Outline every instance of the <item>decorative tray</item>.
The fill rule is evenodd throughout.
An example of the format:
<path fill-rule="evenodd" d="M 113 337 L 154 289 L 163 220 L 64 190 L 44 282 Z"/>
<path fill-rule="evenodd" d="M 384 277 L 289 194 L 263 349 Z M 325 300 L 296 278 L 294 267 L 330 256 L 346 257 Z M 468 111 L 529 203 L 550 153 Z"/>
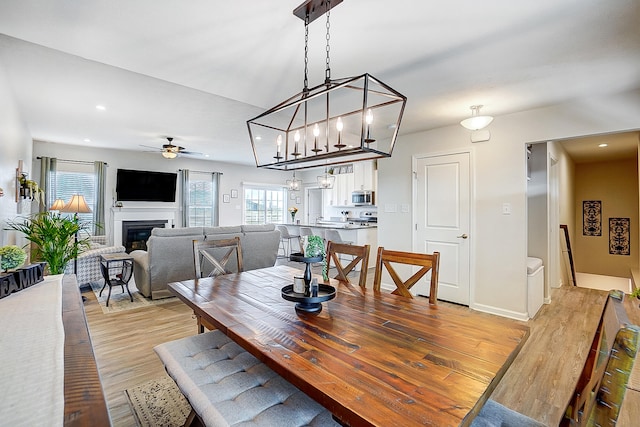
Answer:
<path fill-rule="evenodd" d="M 304 294 L 293 292 L 293 285 L 288 285 L 282 288 L 281 291 L 282 298 L 289 301 L 297 302 L 296 306 L 296 310 L 308 313 L 319 313 L 322 309 L 322 302 L 333 299 L 336 295 L 336 289 L 332 286 L 324 284 L 318 284 L 318 296 L 305 296 Z"/>

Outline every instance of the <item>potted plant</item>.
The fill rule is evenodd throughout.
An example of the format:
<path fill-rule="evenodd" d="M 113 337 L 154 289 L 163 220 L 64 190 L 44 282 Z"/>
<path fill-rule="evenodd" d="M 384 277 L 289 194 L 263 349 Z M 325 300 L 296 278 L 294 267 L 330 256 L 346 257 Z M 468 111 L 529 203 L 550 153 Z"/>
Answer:
<path fill-rule="evenodd" d="M 304 248 L 304 256 L 309 258 L 316 257 L 322 257 L 322 261 L 323 265 L 322 272 L 323 278 L 326 282 L 328 280 L 327 261 L 326 257 L 326 253 L 323 239 L 319 236 L 312 235 L 310 236 L 305 236 L 306 240 Z"/>
<path fill-rule="evenodd" d="M 42 212 L 21 219 L 17 221 L 8 221 L 7 224 L 9 228 L 23 233 L 29 241 L 35 245 L 31 255 L 33 260 L 46 262 L 49 274 L 62 274 L 67 263 L 77 257 L 80 251 L 89 248 L 90 241 L 89 236 L 75 240 L 78 233 L 87 229 L 88 224 L 80 221 L 75 217 L 68 217 L 47 212 Z"/>
<path fill-rule="evenodd" d="M 21 266 L 25 261 L 27 257 L 26 252 L 22 249 L 17 246 L 13 245 L 7 245 L 9 246 L 0 247 L 0 270 L 6 272 L 11 269 L 15 269 Z"/>
<path fill-rule="evenodd" d="M 640 288 L 638 288 L 636 287 L 629 295 L 632 297 L 636 297 L 636 298 L 640 299 Z"/>

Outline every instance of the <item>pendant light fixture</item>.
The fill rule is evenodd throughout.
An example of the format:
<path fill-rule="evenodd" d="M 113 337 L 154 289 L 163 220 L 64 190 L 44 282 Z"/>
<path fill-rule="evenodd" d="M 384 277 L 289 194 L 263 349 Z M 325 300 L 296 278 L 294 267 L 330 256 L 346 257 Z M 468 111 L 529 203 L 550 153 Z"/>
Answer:
<path fill-rule="evenodd" d="M 302 185 L 302 181 L 298 179 L 296 179 L 295 170 L 293 173 L 293 178 L 290 180 L 286 180 L 286 183 L 289 191 L 294 191 L 292 192 L 298 191 L 301 189 Z"/>
<path fill-rule="evenodd" d="M 334 185 L 336 177 L 332 174 L 328 173 L 327 167 L 325 167 L 324 174 L 317 177 L 317 181 L 318 185 L 321 189 L 332 189 Z"/>
<path fill-rule="evenodd" d="M 282 170 L 303 169 L 386 157 L 390 157 L 395 144 L 407 98 L 369 74 L 339 79 L 331 79 L 330 56 L 330 10 L 343 0 L 307 0 L 292 12 L 303 20 L 305 29 L 304 80 L 303 90 L 247 122 L 249 134 L 257 167 Z M 326 14 L 326 57 L 325 82 L 310 88 L 308 82 L 308 24 Z"/>
<path fill-rule="evenodd" d="M 483 105 L 474 105 L 470 107 L 472 112 L 472 116 L 468 118 L 461 121 L 460 124 L 467 129 L 473 131 L 481 130 L 487 126 L 493 121 L 493 117 L 491 116 L 480 115 L 480 109 Z"/>

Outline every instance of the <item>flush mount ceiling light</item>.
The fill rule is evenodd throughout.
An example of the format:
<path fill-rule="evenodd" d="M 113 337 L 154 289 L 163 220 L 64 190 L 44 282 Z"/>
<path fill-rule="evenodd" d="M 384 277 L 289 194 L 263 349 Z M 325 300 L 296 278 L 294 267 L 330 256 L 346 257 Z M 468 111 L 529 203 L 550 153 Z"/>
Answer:
<path fill-rule="evenodd" d="M 330 10 L 343 0 L 308 0 L 292 12 L 304 21 L 305 35 L 304 70 L 304 81 L 303 90 L 247 122 L 251 142 L 257 166 L 265 168 L 283 170 L 295 170 L 386 157 L 390 157 L 396 140 L 407 98 L 369 74 L 339 79 L 331 79 L 329 51 Z M 308 84 L 308 24 L 325 13 L 326 16 L 326 66 L 324 83 L 310 88 Z"/>
<path fill-rule="evenodd" d="M 173 159 L 177 157 L 177 152 L 169 150 L 163 150 L 161 153 L 163 157 L 169 159 Z"/>
<path fill-rule="evenodd" d="M 293 174 L 293 178 L 290 180 L 286 180 L 287 188 L 288 186 L 289 191 L 298 191 L 300 190 L 302 185 L 302 181 L 298 179 L 296 179 L 295 172 L 294 170 Z"/>
<path fill-rule="evenodd" d="M 460 124 L 467 129 L 473 131 L 481 130 L 490 124 L 493 120 L 493 116 L 488 116 L 480 115 L 480 109 L 483 105 L 474 105 L 470 107 L 472 112 L 472 116 L 468 118 L 461 121 Z"/>

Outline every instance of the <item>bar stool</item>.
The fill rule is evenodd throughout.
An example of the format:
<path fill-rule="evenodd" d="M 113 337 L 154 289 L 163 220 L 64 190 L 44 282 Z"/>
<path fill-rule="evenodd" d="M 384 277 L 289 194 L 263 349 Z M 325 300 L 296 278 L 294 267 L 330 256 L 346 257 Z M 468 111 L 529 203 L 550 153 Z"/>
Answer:
<path fill-rule="evenodd" d="M 304 253 L 304 249 L 302 245 L 302 237 L 306 236 L 310 236 L 314 235 L 313 230 L 309 227 L 300 227 L 299 232 L 300 233 L 299 238 L 300 252 Z"/>
<path fill-rule="evenodd" d="M 280 244 L 282 248 L 283 252 L 283 257 L 288 257 L 291 253 L 291 239 L 298 239 L 298 241 L 300 236 L 289 233 L 289 228 L 284 225 L 276 225 L 276 229 L 280 231 Z M 285 241 L 287 245 L 285 249 L 285 247 Z"/>

